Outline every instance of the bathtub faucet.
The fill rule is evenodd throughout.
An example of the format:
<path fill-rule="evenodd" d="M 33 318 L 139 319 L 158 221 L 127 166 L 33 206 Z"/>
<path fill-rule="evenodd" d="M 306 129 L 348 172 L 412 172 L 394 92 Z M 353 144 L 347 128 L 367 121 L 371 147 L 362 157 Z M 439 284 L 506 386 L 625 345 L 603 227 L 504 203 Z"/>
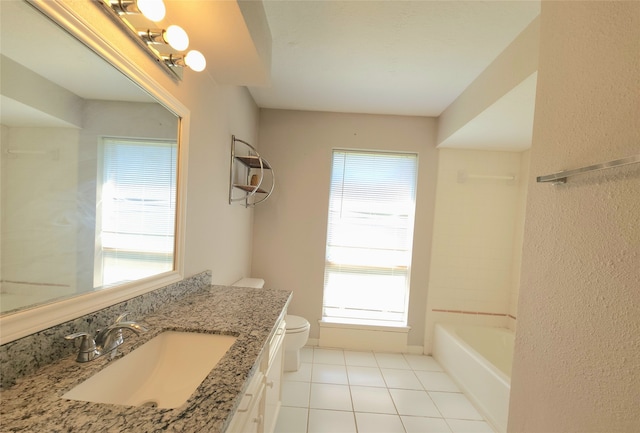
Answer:
<path fill-rule="evenodd" d="M 81 337 L 80 349 L 76 361 L 79 362 L 89 362 L 109 352 L 111 358 L 115 357 L 118 347 L 124 343 L 123 330 L 129 330 L 137 334 L 141 332 L 147 332 L 146 328 L 135 322 L 131 321 L 122 321 L 129 313 L 122 313 L 115 321 L 112 325 L 98 331 L 95 338 L 91 338 L 90 334 L 83 332 L 76 333 L 63 337 L 68 340 L 72 340 Z"/>

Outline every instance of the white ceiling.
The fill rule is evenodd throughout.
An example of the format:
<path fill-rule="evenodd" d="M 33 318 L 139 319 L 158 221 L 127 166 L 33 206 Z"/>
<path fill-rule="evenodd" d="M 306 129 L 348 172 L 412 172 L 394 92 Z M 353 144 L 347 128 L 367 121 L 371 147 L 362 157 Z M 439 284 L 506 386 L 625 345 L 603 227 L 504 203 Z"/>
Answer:
<path fill-rule="evenodd" d="M 270 108 L 405 115 L 439 116 L 462 92 L 513 40 L 539 13 L 540 3 L 535 1 L 278 1 L 264 0 L 264 6 L 272 36 L 271 87 L 251 87 L 250 91 L 259 106 Z"/>

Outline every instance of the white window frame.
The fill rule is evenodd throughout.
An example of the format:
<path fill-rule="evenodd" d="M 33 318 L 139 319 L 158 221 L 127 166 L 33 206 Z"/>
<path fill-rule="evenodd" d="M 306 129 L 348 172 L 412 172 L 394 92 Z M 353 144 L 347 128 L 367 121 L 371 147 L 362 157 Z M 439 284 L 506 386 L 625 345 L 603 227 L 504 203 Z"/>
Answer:
<path fill-rule="evenodd" d="M 414 153 L 381 151 L 334 149 L 332 153 L 332 165 L 325 260 L 323 308 L 323 322 L 401 327 L 407 325 L 412 251 L 418 171 L 418 155 Z M 357 182 L 351 181 L 354 175 L 361 180 Z"/>

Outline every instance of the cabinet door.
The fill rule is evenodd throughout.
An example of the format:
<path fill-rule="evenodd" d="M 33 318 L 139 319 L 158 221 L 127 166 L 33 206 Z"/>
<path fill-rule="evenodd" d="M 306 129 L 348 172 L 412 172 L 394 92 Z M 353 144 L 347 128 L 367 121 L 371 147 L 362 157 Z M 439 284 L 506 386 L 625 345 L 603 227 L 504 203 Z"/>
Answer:
<path fill-rule="evenodd" d="M 263 416 L 262 416 L 264 401 L 264 375 L 258 371 L 252 379 L 232 420 L 227 431 L 230 433 L 263 433 Z"/>
<path fill-rule="evenodd" d="M 264 425 L 264 419 L 262 413 L 262 409 L 263 397 L 253 407 L 249 414 L 242 433 L 263 433 Z"/>
<path fill-rule="evenodd" d="M 284 320 L 278 328 L 276 335 L 272 342 L 274 346 L 270 352 L 270 359 L 265 380 L 265 400 L 264 429 L 264 433 L 271 433 L 274 431 L 281 404 L 281 385 L 283 366 L 283 345 L 285 330 Z"/>

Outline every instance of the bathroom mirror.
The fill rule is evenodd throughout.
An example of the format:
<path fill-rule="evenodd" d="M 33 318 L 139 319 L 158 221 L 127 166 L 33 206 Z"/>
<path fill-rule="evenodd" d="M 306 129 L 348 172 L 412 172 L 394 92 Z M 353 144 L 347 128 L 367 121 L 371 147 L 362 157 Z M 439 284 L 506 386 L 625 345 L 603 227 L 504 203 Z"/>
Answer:
<path fill-rule="evenodd" d="M 34 0 L 0 2 L 1 70 L 0 265 L 0 327 L 3 343 L 96 310 L 181 279 L 186 147 L 185 137 L 189 111 L 134 64 L 117 52 L 61 2 Z"/>

